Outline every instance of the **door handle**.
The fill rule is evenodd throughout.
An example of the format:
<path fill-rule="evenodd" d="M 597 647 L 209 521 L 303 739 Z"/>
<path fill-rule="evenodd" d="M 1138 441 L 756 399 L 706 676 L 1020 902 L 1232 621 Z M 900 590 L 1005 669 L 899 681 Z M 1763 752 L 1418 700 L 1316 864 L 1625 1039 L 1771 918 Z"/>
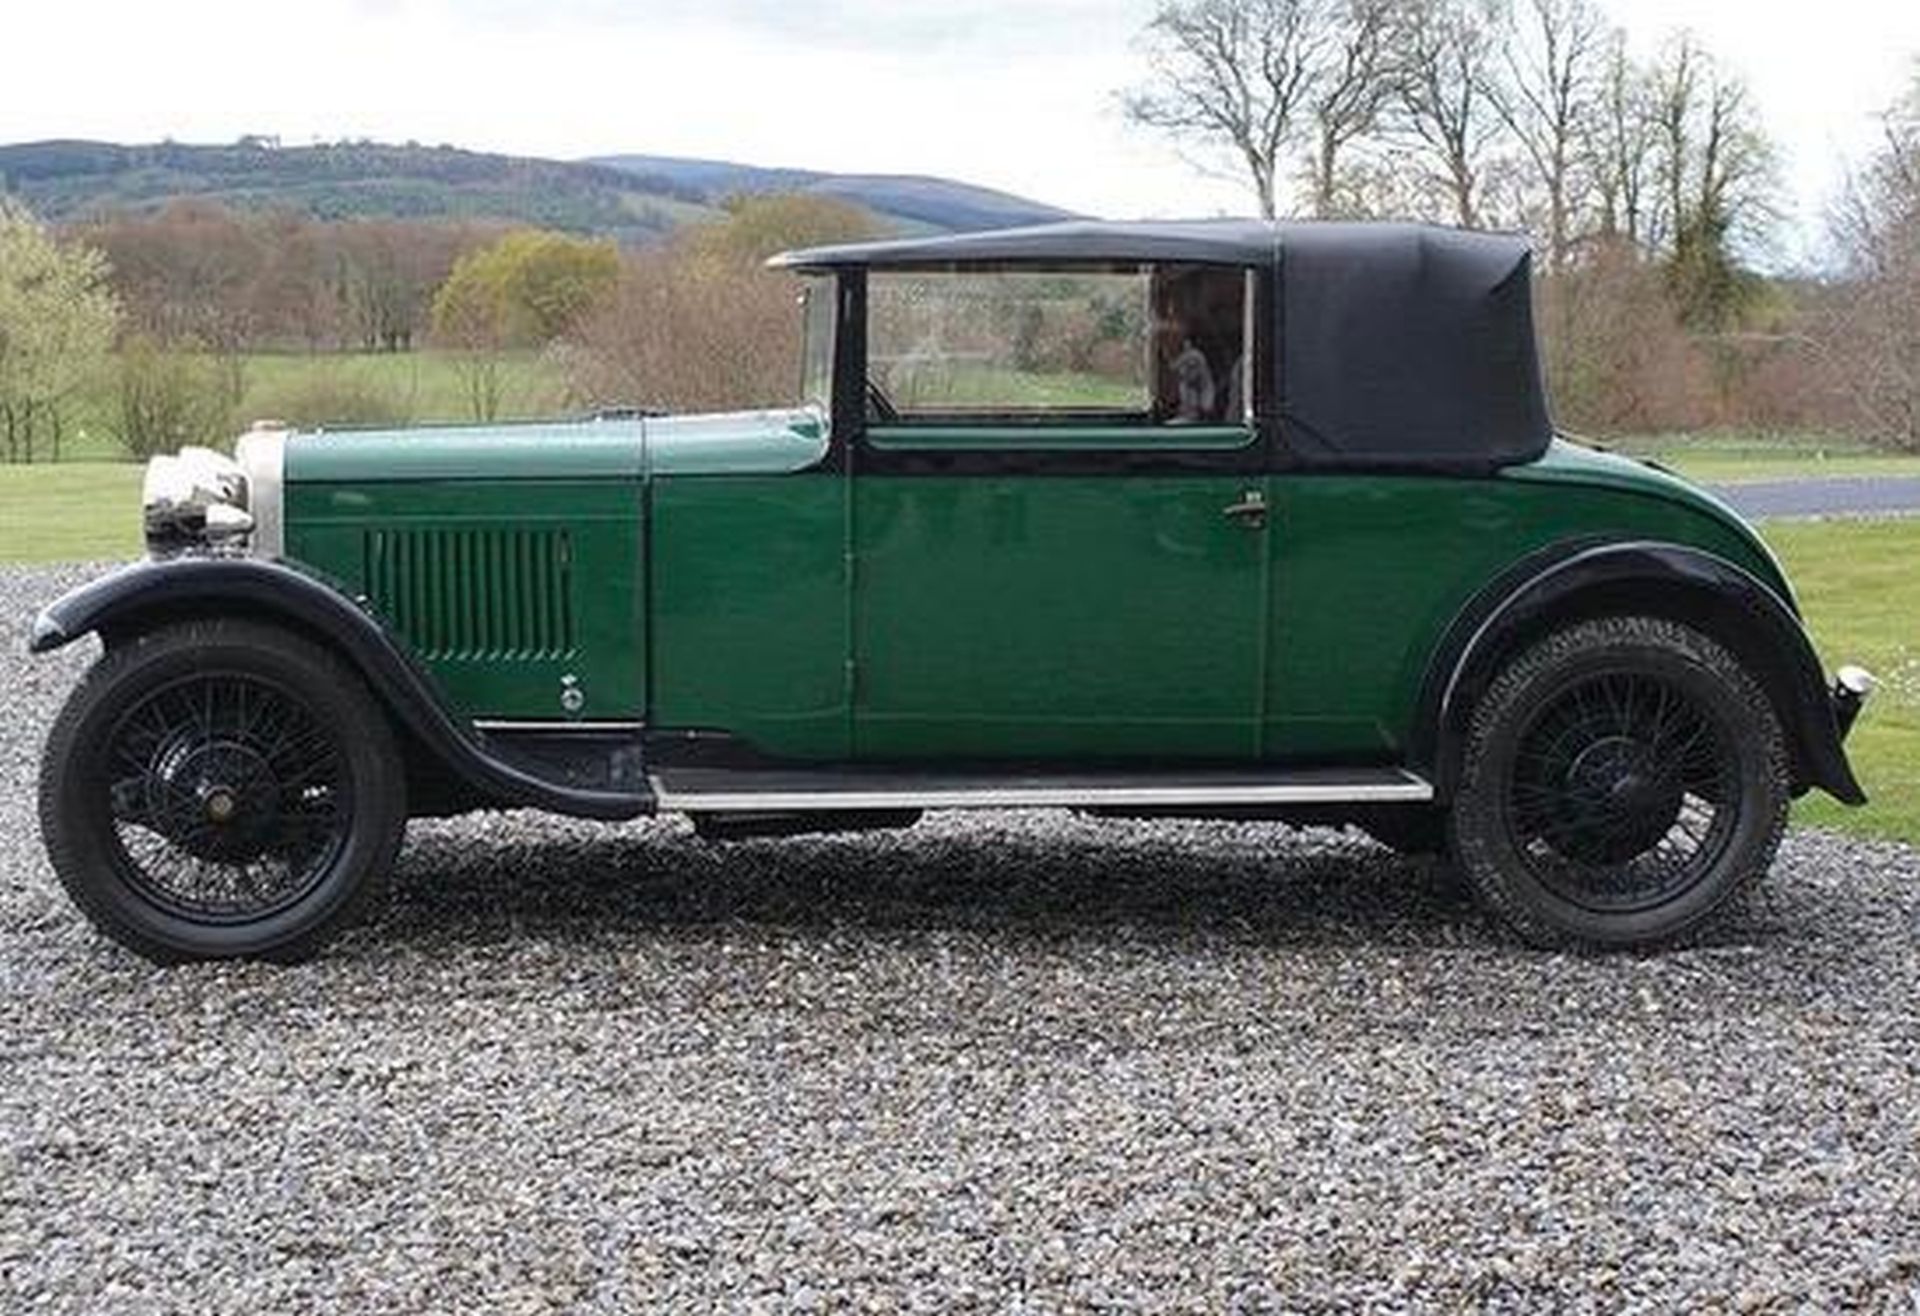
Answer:
<path fill-rule="evenodd" d="M 1264 494 L 1261 490 L 1248 490 L 1243 492 L 1240 500 L 1227 506 L 1222 513 L 1227 519 L 1239 521 L 1253 528 L 1258 528 L 1263 525 L 1269 508 Z"/>

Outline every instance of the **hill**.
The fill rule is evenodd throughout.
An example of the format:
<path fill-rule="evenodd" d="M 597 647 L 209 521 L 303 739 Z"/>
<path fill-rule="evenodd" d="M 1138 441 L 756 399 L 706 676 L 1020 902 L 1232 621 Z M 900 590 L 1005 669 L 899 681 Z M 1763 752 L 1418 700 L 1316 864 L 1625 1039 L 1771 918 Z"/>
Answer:
<path fill-rule="evenodd" d="M 989 188 L 930 176 L 838 174 L 791 168 L 771 168 L 721 161 L 635 154 L 596 157 L 588 163 L 622 169 L 637 178 L 656 179 L 697 193 L 713 204 L 731 195 L 784 191 L 810 192 L 860 204 L 899 228 L 958 231 L 1047 222 L 1071 217 L 1071 212 Z"/>
<path fill-rule="evenodd" d="M 11 191 L 46 219 L 66 222 L 107 211 L 152 209 L 177 198 L 203 198 L 243 209 L 286 209 L 320 218 L 494 218 L 570 230 L 643 238 L 709 212 L 699 193 L 667 178 L 600 166 L 461 150 L 450 146 L 390 145 L 363 142 L 281 147 L 258 138 L 231 145 L 156 144 L 131 146 L 87 141 L 56 141 L 0 146 L 0 188 Z"/>
<path fill-rule="evenodd" d="M 794 190 L 836 197 L 871 209 L 889 228 L 959 230 L 1062 218 L 1066 212 L 1006 194 L 945 179 L 907 176 L 857 176 L 655 156 L 626 155 L 586 161 L 559 161 L 433 146 L 360 142 L 281 147 L 269 139 L 248 138 L 231 145 L 156 144 L 130 145 L 75 140 L 0 145 L 0 189 L 18 196 L 46 220 L 73 221 L 117 210 L 152 210 L 179 198 L 205 199 L 241 209 L 285 209 L 319 218 L 494 219 L 642 241 L 713 214 L 719 204 L 733 194 Z"/>

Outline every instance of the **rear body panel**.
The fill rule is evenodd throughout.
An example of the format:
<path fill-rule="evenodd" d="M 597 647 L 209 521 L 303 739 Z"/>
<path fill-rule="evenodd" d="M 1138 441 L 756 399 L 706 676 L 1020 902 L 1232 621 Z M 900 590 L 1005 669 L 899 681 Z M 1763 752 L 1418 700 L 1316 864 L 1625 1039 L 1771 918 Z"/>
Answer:
<path fill-rule="evenodd" d="M 1650 485 L 1580 483 L 1524 465 L 1492 478 L 1361 475 L 1282 475 L 1272 480 L 1276 510 L 1269 617 L 1272 637 L 1265 752 L 1286 759 L 1337 758 L 1392 761 L 1405 752 L 1429 662 L 1448 626 L 1479 592 L 1514 564 L 1546 548 L 1601 541 L 1654 540 L 1694 547 L 1732 562 L 1772 588 L 1784 589 L 1770 558 L 1746 529 Z"/>

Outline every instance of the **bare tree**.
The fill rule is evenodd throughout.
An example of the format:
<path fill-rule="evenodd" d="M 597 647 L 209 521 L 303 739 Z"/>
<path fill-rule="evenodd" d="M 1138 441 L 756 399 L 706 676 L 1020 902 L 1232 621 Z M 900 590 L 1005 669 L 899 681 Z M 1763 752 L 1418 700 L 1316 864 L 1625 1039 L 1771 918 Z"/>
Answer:
<path fill-rule="evenodd" d="M 1655 134 L 1649 79 L 1626 53 L 1624 33 L 1613 32 L 1606 55 L 1598 106 L 1586 149 L 1594 174 L 1594 185 L 1599 207 L 1599 233 L 1604 239 L 1623 241 L 1635 247 L 1649 241 L 1647 199 Z"/>
<path fill-rule="evenodd" d="M 1545 208 L 1546 253 L 1550 270 L 1563 270 L 1569 256 L 1578 212 L 1583 208 L 1595 180 L 1587 150 L 1604 83 L 1607 27 L 1593 0 L 1522 0 L 1513 32 L 1504 44 L 1503 77 L 1493 83 L 1493 104 L 1520 149 Z"/>
<path fill-rule="evenodd" d="M 1500 31 L 1500 12 L 1491 0 L 1427 0 L 1411 12 L 1402 41 L 1407 66 L 1400 99 L 1403 134 L 1413 143 L 1415 158 L 1447 195 L 1453 221 L 1465 227 L 1478 227 L 1482 220 L 1480 200 L 1490 147 L 1502 128 L 1492 92 Z"/>
<path fill-rule="evenodd" d="M 1751 283 L 1740 268 L 1739 249 L 1763 243 L 1775 214 L 1771 193 L 1776 180 L 1773 148 L 1760 126 L 1744 83 L 1718 66 L 1690 35 L 1681 35 L 1652 74 L 1655 165 L 1662 209 L 1658 219 L 1667 246 L 1669 279 L 1682 320 L 1691 328 L 1719 331 L 1730 326 L 1751 296 Z"/>
<path fill-rule="evenodd" d="M 1851 181 L 1833 219 L 1834 238 L 1847 260 L 1849 276 L 1822 336 L 1840 372 L 1844 393 L 1861 412 L 1870 434 L 1906 450 L 1920 451 L 1920 78 L 1911 91 L 1884 115 L 1882 143 L 1867 166 Z"/>
<path fill-rule="evenodd" d="M 1347 213 L 1355 208 L 1342 197 L 1341 161 L 1346 148 L 1377 130 L 1384 111 L 1397 92 L 1402 73 L 1394 54 L 1394 40 L 1404 8 L 1403 0 L 1335 0 L 1317 15 L 1312 26 L 1308 100 L 1314 124 L 1314 148 L 1310 166 L 1313 214 L 1325 218 Z"/>
<path fill-rule="evenodd" d="M 1146 29 L 1152 84 L 1125 94 L 1125 112 L 1134 121 L 1210 148 L 1228 148 L 1243 166 L 1263 217 L 1272 218 L 1278 213 L 1277 187 L 1281 165 L 1298 143 L 1309 101 L 1320 43 L 1323 7 L 1314 0 L 1166 0 Z"/>

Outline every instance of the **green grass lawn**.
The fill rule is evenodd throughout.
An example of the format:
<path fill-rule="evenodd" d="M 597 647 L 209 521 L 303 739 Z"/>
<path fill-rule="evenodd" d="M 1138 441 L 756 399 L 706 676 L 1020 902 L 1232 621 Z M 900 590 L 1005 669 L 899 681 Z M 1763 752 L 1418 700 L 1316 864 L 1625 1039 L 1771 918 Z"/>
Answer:
<path fill-rule="evenodd" d="M 1920 843 L 1920 519 L 1875 521 L 1772 523 L 1761 529 L 1784 560 L 1822 656 L 1831 667 L 1847 661 L 1863 663 L 1882 681 L 1849 740 L 1849 754 L 1872 802 L 1864 809 L 1847 809 L 1818 794 L 1799 802 L 1796 821 Z"/>
<path fill-rule="evenodd" d="M 1762 437 L 1733 434 L 1707 434 L 1636 437 L 1605 441 L 1606 445 L 1626 454 L 1653 458 L 1698 483 L 1721 484 L 1800 478 L 1883 476 L 1920 476 L 1920 455 L 1891 454 L 1850 441 L 1803 437 Z"/>
<path fill-rule="evenodd" d="M 241 358 L 242 393 L 232 426 L 236 434 L 255 419 L 284 419 L 312 425 L 324 419 L 408 423 L 456 422 L 472 419 L 465 362 L 459 354 L 437 351 L 404 353 L 252 354 Z M 564 414 L 569 408 L 565 379 L 551 359 L 534 352 L 512 352 L 494 356 L 499 388 L 500 420 Z M 110 383 L 102 383 L 76 405 L 62 453 L 63 460 L 97 461 L 121 459 L 125 454 L 115 433 L 115 397 Z M 213 434 L 195 440 L 223 447 L 234 435 Z"/>
<path fill-rule="evenodd" d="M 0 465 L 0 562 L 39 562 L 129 559 L 142 553 L 139 492 L 143 468 L 131 463 L 65 462 L 55 465 Z"/>
<path fill-rule="evenodd" d="M 1831 666 L 1847 660 L 1866 664 L 1883 681 L 1850 741 L 1851 756 L 1873 802 L 1863 810 L 1846 809 L 1819 795 L 1797 805 L 1797 821 L 1920 843 L 1920 519 L 1774 523 L 1762 529 L 1787 564 L 1823 657 Z M 127 463 L 73 463 L 27 467 L 0 465 L 0 563 L 127 559 L 139 554 L 138 467 Z"/>

